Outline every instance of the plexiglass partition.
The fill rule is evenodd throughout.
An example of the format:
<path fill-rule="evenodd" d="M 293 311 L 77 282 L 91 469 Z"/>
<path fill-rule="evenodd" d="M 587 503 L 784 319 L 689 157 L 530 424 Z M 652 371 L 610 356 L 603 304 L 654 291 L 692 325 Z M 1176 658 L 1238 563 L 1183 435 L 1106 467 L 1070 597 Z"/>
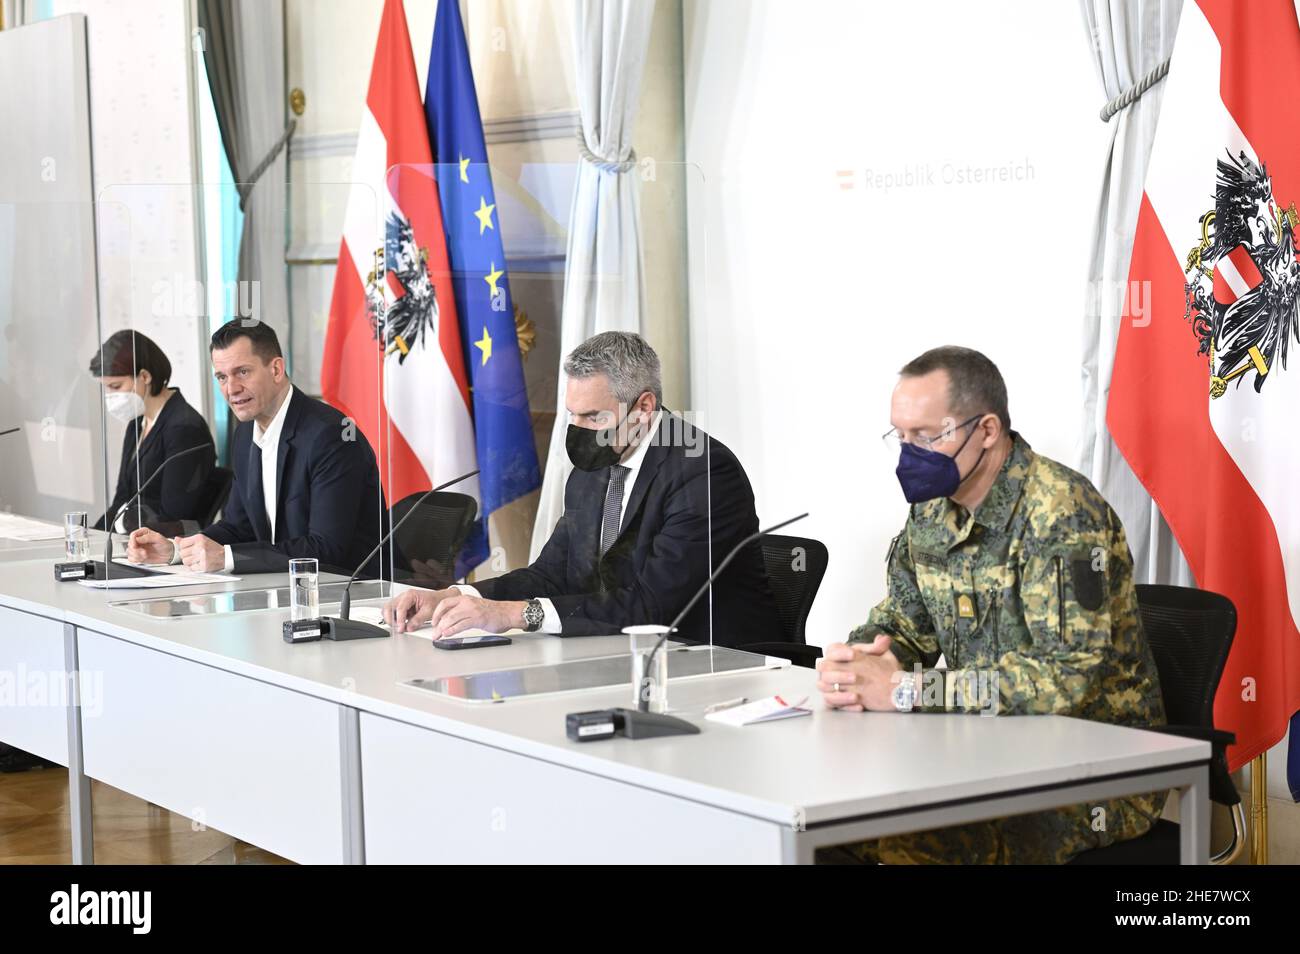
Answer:
<path fill-rule="evenodd" d="M 220 589 L 262 587 L 268 598 L 212 604 L 176 615 L 273 607 L 291 557 L 316 558 L 323 581 L 367 570 L 366 556 L 382 537 L 387 512 L 378 480 L 380 455 L 367 437 L 381 429 L 373 402 L 330 409 L 322 404 L 321 382 L 337 380 L 314 367 L 300 377 L 294 357 L 302 353 L 290 315 L 284 260 L 284 209 L 262 207 L 246 223 L 235 257 L 210 254 L 221 233 L 212 229 L 201 243 L 196 232 L 216 193 L 233 185 L 124 185 L 101 189 L 98 204 L 101 298 L 96 346 L 80 376 L 94 385 L 102 412 L 101 511 L 91 518 L 113 531 L 113 560 L 108 565 L 110 599 L 121 603 L 124 589 L 178 585 L 181 569 L 206 575 L 187 582 Z M 330 356 L 337 370 L 375 386 L 378 358 L 366 344 L 341 339 Z M 314 186 L 320 204 L 363 217 L 373 214 L 373 191 L 350 183 Z M 146 578 L 127 552 L 128 534 L 147 528 Z M 273 469 L 251 436 L 266 431 L 277 442 Z M 160 567 L 182 554 L 187 565 Z M 224 327 L 228 335 L 214 343 L 212 334 Z"/>
<path fill-rule="evenodd" d="M 556 540 L 541 573 L 560 576 L 559 586 L 597 594 L 581 607 L 583 630 L 619 635 L 627 625 L 675 625 L 677 643 L 735 645 L 758 639 L 744 610 L 755 606 L 775 620 L 758 543 L 741 549 L 714 588 L 707 580 L 743 539 L 759 529 L 748 482 L 731 451 L 711 440 L 697 401 L 709 389 L 709 348 L 729 345 L 710 340 L 703 300 L 708 281 L 706 248 L 688 246 L 688 192 L 703 198 L 701 172 L 691 165 L 639 160 L 617 169 L 582 163 L 461 163 L 396 166 L 388 172 L 387 207 L 369 242 L 385 269 L 366 289 L 367 300 L 384 313 L 385 481 L 396 516 L 408 518 L 394 536 L 389 564 L 399 580 L 433 588 L 464 580 L 491 598 L 523 599 L 519 576 L 501 588 L 494 581 L 532 563 Z M 569 388 L 563 361 L 589 337 L 600 331 L 639 331 L 660 358 L 659 410 L 652 419 L 631 408 L 642 384 L 618 380 L 608 394 Z M 609 464 L 632 440 L 650 446 L 618 458 L 636 468 L 615 493 Z M 557 672 L 509 682 L 517 688 L 574 682 Z M 479 473 L 422 502 L 425 491 L 475 469 Z M 687 317 L 692 294 L 702 296 L 695 320 L 702 331 L 692 340 Z M 700 279 L 688 288 L 687 263 L 691 254 Z M 575 473 L 574 460 L 585 456 L 591 474 Z M 712 666 L 705 654 L 680 672 Z M 455 696 L 454 681 L 429 687 Z M 637 569 L 620 577 L 620 563 Z"/>
<path fill-rule="evenodd" d="M 366 299 L 385 312 L 382 387 L 387 412 L 385 485 L 394 504 L 408 503 L 424 491 L 476 469 L 480 473 L 448 488 L 439 508 L 411 518 L 442 538 L 424 553 L 416 553 L 418 535 L 399 532 L 393 556 L 397 574 L 433 586 L 455 579 L 488 580 L 527 565 L 538 555 L 564 509 L 564 486 L 573 469 L 564 444 L 569 423 L 562 361 L 591 334 L 603 330 L 641 331 L 663 360 L 665 418 L 691 420 L 687 335 L 685 199 L 691 168 L 680 164 L 639 162 L 616 174 L 584 163 L 464 163 L 395 166 L 388 171 L 385 208 L 369 242 L 386 271 L 366 288 Z M 473 499 L 473 519 L 465 529 L 446 515 L 456 494 Z M 667 420 L 662 432 L 673 442 L 691 439 L 683 428 Z M 612 407 L 602 429 L 623 419 L 628 409 Z M 412 562 L 436 571 L 422 581 Z M 707 524 L 708 499 L 699 503 L 699 517 Z M 625 426 L 612 439 L 621 446 L 628 440 Z M 629 512 L 620 530 L 627 530 L 639 514 Z M 639 498 L 635 487 L 627 487 L 628 501 Z M 639 256 L 630 236 L 640 234 Z M 707 473 L 700 488 L 707 499 Z"/>
<path fill-rule="evenodd" d="M 0 227 L 0 460 L 0 560 L 62 551 L 64 513 L 94 513 L 103 507 L 101 416 L 98 392 L 84 370 L 96 346 L 95 238 L 83 21 L 66 17 L 3 33 L 0 43 Z M 34 109 L 29 77 L 43 76 L 39 107 Z"/>

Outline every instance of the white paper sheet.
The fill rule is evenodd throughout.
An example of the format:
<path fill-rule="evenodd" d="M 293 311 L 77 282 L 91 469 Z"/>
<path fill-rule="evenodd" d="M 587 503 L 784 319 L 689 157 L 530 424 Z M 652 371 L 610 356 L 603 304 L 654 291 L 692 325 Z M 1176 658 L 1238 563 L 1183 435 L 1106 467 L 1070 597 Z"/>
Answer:
<path fill-rule="evenodd" d="M 188 571 L 182 566 L 148 566 L 154 573 L 148 576 L 114 578 L 107 580 L 84 580 L 77 581 L 83 586 L 99 589 L 147 589 L 186 586 L 210 583 L 224 583 L 238 581 L 239 577 L 223 574 L 199 573 Z M 120 558 L 113 561 L 116 565 L 133 566 L 125 560 Z"/>
<path fill-rule="evenodd" d="M 738 727 L 809 715 L 812 711 L 804 706 L 807 696 L 792 702 L 784 699 L 780 696 L 770 696 L 742 705 L 707 714 L 706 719 L 723 724 Z"/>
<path fill-rule="evenodd" d="M 25 542 L 32 542 L 63 539 L 64 531 L 61 525 L 36 520 L 11 513 L 0 513 L 0 537 Z"/>

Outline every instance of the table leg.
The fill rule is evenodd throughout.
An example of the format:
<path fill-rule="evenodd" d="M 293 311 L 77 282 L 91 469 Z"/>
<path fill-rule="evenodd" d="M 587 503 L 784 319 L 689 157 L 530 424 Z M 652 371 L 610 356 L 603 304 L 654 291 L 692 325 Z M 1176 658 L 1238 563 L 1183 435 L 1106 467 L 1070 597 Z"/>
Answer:
<path fill-rule="evenodd" d="M 1208 865 L 1210 831 L 1209 776 L 1208 766 L 1195 769 L 1196 780 L 1178 789 L 1179 799 L 1180 863 L 1184 865 Z"/>
<path fill-rule="evenodd" d="M 73 865 L 94 864 L 93 827 L 93 810 L 90 778 L 85 776 L 82 743 L 81 709 L 80 690 L 81 682 L 78 658 L 77 631 L 74 625 L 64 623 L 64 651 L 65 671 L 68 675 L 72 690 L 66 709 L 67 717 L 67 741 L 70 827 Z"/>

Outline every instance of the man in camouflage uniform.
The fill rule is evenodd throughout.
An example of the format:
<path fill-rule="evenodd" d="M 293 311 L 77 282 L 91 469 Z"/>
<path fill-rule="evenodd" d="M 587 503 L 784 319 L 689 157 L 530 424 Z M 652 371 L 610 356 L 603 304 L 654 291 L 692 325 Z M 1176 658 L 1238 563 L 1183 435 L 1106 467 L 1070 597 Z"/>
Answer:
<path fill-rule="evenodd" d="M 1057 714 L 1136 727 L 1164 724 L 1164 715 L 1154 662 L 1143 634 L 1124 531 L 1114 511 L 1085 477 L 1035 452 L 1009 425 L 1005 385 L 996 367 L 982 353 L 948 346 L 927 352 L 904 367 L 891 404 L 891 442 L 900 445 L 899 479 L 912 506 L 906 525 L 890 547 L 887 596 L 843 644 L 831 644 L 819 664 L 819 686 L 829 707 L 849 710 L 952 712 L 1010 715 Z M 819 853 L 819 861 L 882 861 L 886 863 L 1064 863 L 1079 852 L 1140 836 L 1154 824 L 1167 792 L 880 839 Z M 942 653 L 947 669 L 935 669 Z"/>

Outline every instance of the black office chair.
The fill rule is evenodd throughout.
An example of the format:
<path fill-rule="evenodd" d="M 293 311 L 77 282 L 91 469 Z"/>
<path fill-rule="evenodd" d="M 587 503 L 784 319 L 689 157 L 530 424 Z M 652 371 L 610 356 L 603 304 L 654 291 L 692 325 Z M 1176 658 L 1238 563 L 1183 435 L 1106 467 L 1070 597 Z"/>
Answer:
<path fill-rule="evenodd" d="M 445 588 L 455 580 L 455 560 L 477 516 L 477 503 L 473 497 L 457 493 L 442 492 L 431 495 L 419 505 L 419 510 L 401 525 L 392 539 L 393 560 L 392 579 L 430 588 Z M 392 526 L 405 517 L 423 494 L 415 493 L 400 500 L 390 509 L 388 526 Z"/>
<path fill-rule="evenodd" d="M 1213 703 L 1235 633 L 1236 609 L 1227 597 L 1200 589 L 1172 586 L 1139 584 L 1136 588 L 1144 631 L 1152 648 L 1162 692 L 1168 724 L 1152 730 L 1211 742 L 1213 750 L 1209 776 L 1210 799 L 1232 810 L 1233 836 L 1231 844 L 1211 858 L 1213 864 L 1231 863 L 1244 847 L 1246 830 L 1244 810 L 1228 770 L 1226 748 L 1235 742 L 1235 734 L 1213 728 Z M 1160 819 L 1147 834 L 1135 839 L 1081 853 L 1068 863 L 1081 865 L 1179 864 L 1179 824 Z"/>
<path fill-rule="evenodd" d="M 207 502 L 200 527 L 206 527 L 217 521 L 217 516 L 228 500 L 234 481 L 234 473 L 231 469 L 217 466 L 212 470 L 207 482 Z"/>
<path fill-rule="evenodd" d="M 780 619 L 788 641 L 747 644 L 737 647 L 746 651 L 785 658 L 798 665 L 813 669 L 822 652 L 820 647 L 807 645 L 805 630 L 807 618 L 828 565 L 828 551 L 824 544 L 814 539 L 770 534 L 760 540 L 767 575 Z"/>
<path fill-rule="evenodd" d="M 198 532 L 216 522 L 217 517 L 229 497 L 234 481 L 234 472 L 228 468 L 214 467 L 204 484 L 204 502 L 197 518 L 186 518 L 169 521 L 156 521 L 147 518 L 145 524 L 165 536 L 187 536 Z M 135 529 L 129 520 L 127 524 L 128 529 Z"/>

